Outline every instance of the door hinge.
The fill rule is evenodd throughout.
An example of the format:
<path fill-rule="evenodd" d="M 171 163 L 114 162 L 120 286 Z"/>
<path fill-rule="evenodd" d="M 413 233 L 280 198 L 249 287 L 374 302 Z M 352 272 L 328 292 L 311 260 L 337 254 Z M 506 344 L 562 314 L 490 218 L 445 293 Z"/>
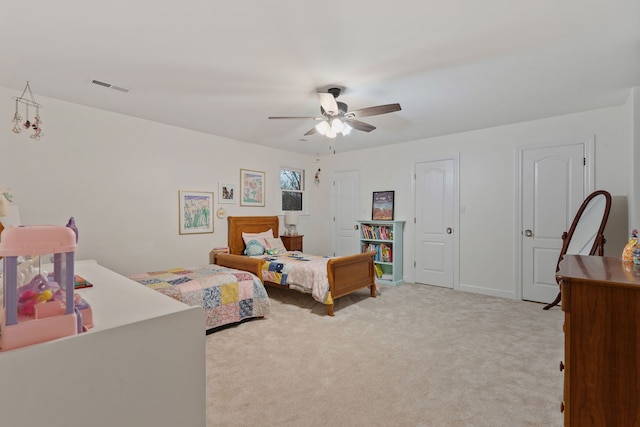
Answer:
<path fill-rule="evenodd" d="M 414 261 L 413 263 L 414 269 L 416 266 L 416 261 Z"/>
<path fill-rule="evenodd" d="M 586 166 L 586 159 L 587 158 L 583 157 L 583 165 Z"/>

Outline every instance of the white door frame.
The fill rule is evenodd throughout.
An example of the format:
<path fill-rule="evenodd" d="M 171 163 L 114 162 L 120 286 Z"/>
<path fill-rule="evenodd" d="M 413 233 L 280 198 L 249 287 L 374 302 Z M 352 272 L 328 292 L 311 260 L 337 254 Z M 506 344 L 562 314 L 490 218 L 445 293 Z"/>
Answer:
<path fill-rule="evenodd" d="M 522 162 L 523 152 L 527 150 L 539 148 L 548 148 L 566 145 L 574 145 L 578 143 L 584 144 L 586 164 L 584 169 L 585 177 L 585 196 L 594 191 L 595 181 L 594 183 L 595 169 L 594 159 L 595 141 L 595 135 L 579 137 L 568 140 L 563 140 L 552 143 L 535 144 L 516 147 L 515 152 L 515 169 L 514 192 L 516 203 L 515 215 L 514 246 L 514 277 L 515 289 L 514 296 L 516 300 L 522 300 L 523 290 L 523 283 L 522 246 L 523 242 L 522 205 L 523 205 L 522 194 L 523 179 L 522 174 Z"/>
<path fill-rule="evenodd" d="M 460 290 L 459 271 L 459 265 L 460 219 L 460 203 L 459 199 L 460 189 L 460 177 L 459 165 L 460 153 L 456 152 L 448 155 L 431 156 L 417 160 L 412 163 L 412 176 L 411 183 L 412 187 L 411 192 L 413 200 L 413 207 L 412 211 L 414 215 L 413 221 L 407 221 L 405 231 L 405 235 L 409 235 L 413 237 L 412 239 L 405 239 L 405 245 L 411 244 L 414 249 L 410 252 L 405 250 L 405 267 L 407 266 L 406 261 L 410 262 L 410 268 L 404 271 L 410 271 L 412 277 L 407 280 L 415 283 L 416 271 L 416 257 L 415 253 L 416 241 L 416 218 L 415 216 L 417 208 L 416 201 L 416 172 L 417 164 L 436 161 L 453 160 L 453 189 L 454 193 L 453 222 L 454 231 L 453 236 L 453 290 Z M 412 259 L 406 258 L 407 253 L 412 253 Z M 410 234 L 406 233 L 410 230 Z"/>

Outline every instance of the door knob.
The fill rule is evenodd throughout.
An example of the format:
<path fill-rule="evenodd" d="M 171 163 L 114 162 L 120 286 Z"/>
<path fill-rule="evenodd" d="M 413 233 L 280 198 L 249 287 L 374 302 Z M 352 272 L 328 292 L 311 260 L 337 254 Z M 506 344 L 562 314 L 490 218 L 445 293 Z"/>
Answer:
<path fill-rule="evenodd" d="M 446 229 L 446 233 L 448 234 L 452 234 L 453 230 L 451 227 L 449 227 Z"/>
<path fill-rule="evenodd" d="M 533 235 L 533 234 L 532 230 L 527 229 L 526 231 L 525 229 L 524 235 L 527 237 L 532 237 Z"/>
<path fill-rule="evenodd" d="M 354 227 L 354 230 L 358 230 L 359 228 L 360 227 L 356 224 Z"/>

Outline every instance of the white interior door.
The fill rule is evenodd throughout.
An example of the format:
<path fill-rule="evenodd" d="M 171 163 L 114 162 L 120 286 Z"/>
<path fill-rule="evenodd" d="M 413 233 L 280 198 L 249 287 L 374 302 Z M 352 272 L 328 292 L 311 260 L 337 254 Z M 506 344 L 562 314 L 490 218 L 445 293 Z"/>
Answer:
<path fill-rule="evenodd" d="M 451 288 L 454 286 L 454 267 L 458 217 L 456 198 L 457 194 L 455 172 L 455 159 L 446 159 L 416 164 L 415 189 L 416 213 L 415 212 L 416 223 L 415 282 Z"/>
<path fill-rule="evenodd" d="M 343 256 L 356 254 L 360 252 L 358 223 L 358 211 L 360 204 L 360 176 L 359 171 L 345 171 L 343 172 L 335 172 L 333 178 L 334 218 L 334 256 Z"/>
<path fill-rule="evenodd" d="M 586 196 L 585 190 L 587 186 L 585 168 L 586 148 L 584 143 L 529 149 L 521 151 L 522 161 L 522 212 L 522 283 L 523 299 L 538 302 L 552 302 L 560 291 L 555 279 L 556 266 L 562 243 L 562 233 L 568 230 L 575 214 Z"/>

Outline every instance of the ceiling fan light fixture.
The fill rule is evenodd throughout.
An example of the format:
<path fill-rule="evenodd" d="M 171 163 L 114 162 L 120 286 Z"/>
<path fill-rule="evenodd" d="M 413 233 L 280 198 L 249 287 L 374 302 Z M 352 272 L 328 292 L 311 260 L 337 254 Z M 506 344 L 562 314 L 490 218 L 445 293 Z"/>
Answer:
<path fill-rule="evenodd" d="M 331 128 L 336 134 L 342 132 L 343 128 L 344 130 L 344 125 L 342 121 L 338 118 L 334 118 L 331 122 Z"/>
<path fill-rule="evenodd" d="M 326 135 L 327 131 L 331 130 L 331 126 L 327 122 L 323 120 L 324 121 L 319 122 L 315 127 L 318 132 L 319 133 L 324 136 Z"/>
<path fill-rule="evenodd" d="M 330 147 L 333 147 L 334 141 L 337 135 L 348 136 L 353 129 L 364 132 L 370 132 L 376 129 L 374 125 L 360 121 L 359 118 L 385 114 L 402 110 L 399 103 L 380 105 L 349 111 L 347 103 L 336 101 L 342 90 L 341 88 L 330 88 L 325 91 L 321 89 L 317 91 L 318 100 L 320 101 L 320 111 L 321 115 L 317 117 L 283 116 L 277 117 L 269 117 L 269 119 L 312 119 L 317 121 L 316 125 L 305 133 L 304 136 L 313 135 L 317 133 L 330 139 Z"/>

